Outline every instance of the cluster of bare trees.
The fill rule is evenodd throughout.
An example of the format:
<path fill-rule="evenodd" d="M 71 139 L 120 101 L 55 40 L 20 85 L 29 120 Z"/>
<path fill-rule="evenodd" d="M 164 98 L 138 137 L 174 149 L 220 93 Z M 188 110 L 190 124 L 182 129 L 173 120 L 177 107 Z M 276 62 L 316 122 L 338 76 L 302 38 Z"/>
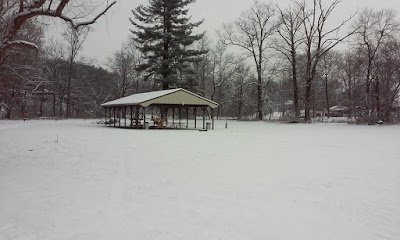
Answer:
<path fill-rule="evenodd" d="M 209 69 L 209 73 L 201 73 L 200 76 L 208 76 L 208 96 L 221 103 L 220 116 L 225 116 L 241 118 L 245 117 L 261 119 L 266 116 L 279 112 L 286 120 L 310 122 L 315 116 L 331 116 L 330 108 L 336 105 L 348 110 L 345 115 L 363 122 L 376 122 L 380 120 L 387 122 L 397 121 L 400 106 L 398 102 L 400 82 L 399 67 L 400 62 L 399 55 L 399 23 L 395 10 L 364 10 L 340 21 L 332 20 L 333 12 L 339 10 L 340 2 L 336 0 L 329 3 L 321 0 L 295 1 L 285 8 L 257 0 L 250 10 L 244 12 L 235 23 L 224 26 L 215 45 L 200 63 L 209 65 L 209 67 L 198 69 Z M 204 93 L 204 86 L 199 88 Z M 199 83 L 205 81 L 199 79 Z"/>
<path fill-rule="evenodd" d="M 6 118 L 17 117 L 63 116 L 69 117 L 73 114 L 78 114 L 79 111 L 84 111 L 85 102 L 79 98 L 81 92 L 82 98 L 87 98 L 88 91 L 81 88 L 86 84 L 92 89 L 97 88 L 93 79 L 96 71 L 102 71 L 93 67 L 82 70 L 87 64 L 76 64 L 77 56 L 89 32 L 89 26 L 108 11 L 116 2 L 112 2 L 104 7 L 102 11 L 97 12 L 93 15 L 94 9 L 84 2 L 65 0 L 54 1 L 50 0 L 0 0 L 0 114 L 5 115 Z M 42 20 L 49 17 L 60 19 L 68 24 L 63 34 L 64 43 L 44 41 L 44 30 Z M 88 79 L 83 79 L 83 74 L 90 70 Z M 56 115 L 56 108 L 60 110 Z M 90 85 L 86 83 L 92 81 Z M 89 110 L 93 113 L 93 109 Z"/>
<path fill-rule="evenodd" d="M 366 9 L 359 15 L 354 24 L 355 33 L 353 37 L 353 48 L 344 54 L 342 62 L 344 66 L 343 75 L 344 87 L 347 103 L 351 108 L 355 115 L 366 121 L 375 121 L 379 120 L 390 121 L 395 121 L 398 110 L 399 104 L 400 70 L 399 72 L 400 57 L 399 53 L 400 39 L 400 23 L 394 10 L 374 10 Z"/>
<path fill-rule="evenodd" d="M 77 31 L 71 28 L 67 28 L 63 35 L 63 41 L 49 41 L 40 45 L 37 50 L 32 50 L 28 48 L 21 48 L 13 52 L 3 63 L 0 67 L 0 97 L 2 105 L 2 115 L 6 118 L 60 117 L 93 116 L 100 114 L 100 104 L 111 97 L 109 91 L 111 88 L 111 80 L 116 77 L 111 73 L 101 68 L 93 66 L 90 62 L 78 61 L 77 57 L 86 36 L 88 30 L 82 27 Z M 40 37 L 38 42 L 44 42 Z"/>
<path fill-rule="evenodd" d="M 113 53 L 108 59 L 105 68 L 93 65 L 92 60 L 87 60 L 79 56 L 90 31 L 90 27 L 82 27 L 77 29 L 67 26 L 62 34 L 62 39 L 50 40 L 38 47 L 38 51 L 34 51 L 28 48 L 22 48 L 12 54 L 0 67 L 0 94 L 2 117 L 7 118 L 32 118 L 43 117 L 60 118 L 83 117 L 98 117 L 103 115 L 101 104 L 107 101 L 126 96 L 130 94 L 158 89 L 153 81 L 145 81 L 140 72 L 136 70 L 142 59 L 140 54 L 130 44 L 125 44 L 120 50 Z M 41 35 L 39 42 L 44 41 Z"/>
<path fill-rule="evenodd" d="M 87 26 L 96 22 L 96 20 L 104 14 L 116 3 L 115 1 L 106 6 L 103 10 L 91 19 L 82 19 L 90 14 L 82 12 L 82 5 L 74 5 L 71 0 L 60 0 L 56 1 L 50 0 L 22 0 L 18 1 L 12 0 L 0 0 L 0 14 L 1 18 L 0 27 L 1 31 L 0 48 L 0 63 L 5 60 L 10 53 L 8 50 L 18 47 L 26 47 L 38 49 L 38 45 L 31 41 L 25 39 L 20 36 L 26 26 L 31 22 L 42 16 L 58 18 L 69 23 L 75 29 L 79 29 L 80 26 Z"/>
<path fill-rule="evenodd" d="M 285 8 L 263 1 L 255 1 L 252 7 L 247 11 L 234 23 L 225 25 L 219 33 L 219 37 L 212 51 L 204 57 L 212 67 L 206 68 L 213 71 L 211 75 L 210 94 L 211 98 L 221 103 L 220 111 L 225 115 L 243 118 L 243 109 L 249 110 L 244 115 L 262 120 L 265 115 L 281 110 L 286 103 L 291 100 L 293 120 L 299 121 L 303 109 L 305 121 L 311 121 L 310 113 L 315 104 L 315 93 L 321 61 L 332 49 L 352 35 L 356 30 L 343 33 L 343 29 L 353 17 L 352 16 L 334 26 L 327 27 L 327 23 L 340 1 L 334 1 L 326 5 L 322 0 L 313 0 L 312 2 L 300 1 L 295 1 Z M 287 81 L 291 82 L 291 91 L 288 86 Z M 287 92 L 292 91 L 292 96 Z"/>
<path fill-rule="evenodd" d="M 260 119 L 278 114 L 284 120 L 309 122 L 318 115 L 331 116 L 331 106 L 341 106 L 347 108 L 349 117 L 365 122 L 398 121 L 400 81 L 400 25 L 395 10 L 364 10 L 339 22 L 332 19 L 334 11 L 340 11 L 339 0 L 327 2 L 322 0 L 302 1 L 293 1 L 286 7 L 258 0 L 233 23 L 224 25 L 213 40 L 205 36 L 190 47 L 205 54 L 198 55 L 189 63 L 191 69 L 184 77 L 176 80 L 174 84 L 221 103 L 216 116 L 243 119 Z M 0 78 L 0 109 L 6 109 L 7 116 L 45 116 L 66 117 L 101 116 L 101 103 L 135 93 L 162 89 L 160 82 L 139 70 L 146 60 L 131 38 L 107 59 L 106 68 L 94 67 L 90 62 L 79 60 L 78 56 L 90 31 L 89 25 L 106 12 L 114 3 L 109 4 L 97 15 L 90 20 L 76 21 L 75 17 L 68 17 L 62 13 L 70 1 L 1 1 L 1 11 Z M 63 41 L 44 41 L 43 29 L 32 14 L 39 16 L 57 17 L 71 23 L 63 32 Z"/>

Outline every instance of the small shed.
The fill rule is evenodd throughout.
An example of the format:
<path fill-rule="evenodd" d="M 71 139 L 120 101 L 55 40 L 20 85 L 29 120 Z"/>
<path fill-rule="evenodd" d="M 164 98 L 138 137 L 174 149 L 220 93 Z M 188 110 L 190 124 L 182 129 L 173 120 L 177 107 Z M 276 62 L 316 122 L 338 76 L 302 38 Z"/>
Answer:
<path fill-rule="evenodd" d="M 343 106 L 334 106 L 329 109 L 330 111 L 330 116 L 328 117 L 344 117 L 349 115 L 349 109 L 350 111 L 349 107 Z"/>
<path fill-rule="evenodd" d="M 198 115 L 202 116 L 202 128 L 206 129 L 210 128 L 214 129 L 214 109 L 220 105 L 215 102 L 196 94 L 182 88 L 149 92 L 135 94 L 108 102 L 101 105 L 105 110 L 105 122 L 106 126 L 142 129 L 198 129 Z M 206 116 L 210 116 L 211 123 L 206 124 Z"/>

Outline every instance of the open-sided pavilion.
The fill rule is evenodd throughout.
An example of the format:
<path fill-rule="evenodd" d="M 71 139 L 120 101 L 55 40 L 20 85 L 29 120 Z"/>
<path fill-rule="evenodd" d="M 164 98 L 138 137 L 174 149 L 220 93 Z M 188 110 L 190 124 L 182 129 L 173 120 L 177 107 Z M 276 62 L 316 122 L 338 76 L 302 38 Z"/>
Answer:
<path fill-rule="evenodd" d="M 181 88 L 168 90 L 158 91 L 135 94 L 102 104 L 102 106 L 105 110 L 105 122 L 106 126 L 140 129 L 193 129 L 198 129 L 198 115 L 202 116 L 202 129 L 210 128 L 214 129 L 214 110 L 220 104 Z M 211 126 L 206 124 L 206 115 L 211 116 Z M 194 120 L 191 127 L 188 121 L 193 119 Z M 149 125 L 150 121 L 152 121 L 153 125 Z M 183 114 L 185 119 L 183 119 Z"/>

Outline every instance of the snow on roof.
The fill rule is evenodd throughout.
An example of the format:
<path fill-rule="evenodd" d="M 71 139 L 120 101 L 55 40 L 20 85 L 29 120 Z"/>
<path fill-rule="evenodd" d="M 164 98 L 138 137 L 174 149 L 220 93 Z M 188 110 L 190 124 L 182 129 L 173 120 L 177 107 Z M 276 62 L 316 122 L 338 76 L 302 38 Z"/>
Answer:
<path fill-rule="evenodd" d="M 140 105 L 146 107 L 152 104 L 180 104 L 184 105 L 186 100 L 186 104 L 197 105 L 202 106 L 207 105 L 213 108 L 217 107 L 218 103 L 214 102 L 196 94 L 181 88 L 166 90 L 159 91 L 147 92 L 143 93 L 135 94 L 102 104 L 103 107 L 112 106 Z M 180 92 L 186 96 L 179 95 L 179 94 L 175 97 L 171 97 L 173 93 L 174 94 Z M 188 100 L 188 95 L 192 99 Z M 163 98 L 169 96 L 170 96 L 169 100 L 168 98 Z M 173 100 L 170 99 L 173 98 Z"/>
<path fill-rule="evenodd" d="M 135 94 L 112 101 L 102 104 L 102 106 L 107 106 L 126 105 L 138 105 L 143 102 L 160 97 L 177 91 L 180 89 L 172 89 L 170 90 L 157 91 Z"/>
<path fill-rule="evenodd" d="M 329 109 L 332 111 L 347 111 L 350 109 L 348 107 L 344 106 L 334 106 Z"/>

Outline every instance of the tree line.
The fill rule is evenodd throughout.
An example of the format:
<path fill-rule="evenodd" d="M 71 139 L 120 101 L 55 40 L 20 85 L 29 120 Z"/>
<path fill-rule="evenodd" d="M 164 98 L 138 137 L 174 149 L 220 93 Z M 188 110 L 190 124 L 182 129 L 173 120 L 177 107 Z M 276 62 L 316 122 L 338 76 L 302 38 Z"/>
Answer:
<path fill-rule="evenodd" d="M 345 107 L 349 118 L 370 123 L 379 121 L 392 122 L 399 121 L 400 59 L 399 22 L 395 10 L 377 10 L 365 9 L 341 21 L 332 19 L 335 11 L 340 11 L 340 1 L 292 1 L 288 6 L 281 6 L 265 1 L 257 1 L 234 22 L 226 24 L 219 29 L 213 38 L 205 33 L 195 33 L 202 21 L 192 23 L 188 14 L 189 6 L 194 0 L 152 0 L 146 5 L 141 5 L 132 11 L 131 24 L 131 34 L 121 48 L 109 56 L 104 67 L 95 66 L 89 61 L 76 59 L 90 30 L 90 21 L 66 25 L 62 41 L 45 41 L 42 26 L 32 18 L 21 25 L 14 38 L 23 44 L 12 44 L 0 54 L 0 103 L 7 118 L 18 117 L 98 117 L 102 115 L 101 103 L 135 93 L 148 91 L 182 87 L 220 103 L 217 113 L 217 117 L 231 117 L 239 119 L 261 119 L 276 117 L 286 121 L 310 121 L 317 116 L 332 116 L 331 109 L 334 105 Z M 2 29 L 9 27 L 3 19 Z M 105 13 L 109 5 L 97 17 Z M 3 10 L 7 4 L 3 1 Z"/>

